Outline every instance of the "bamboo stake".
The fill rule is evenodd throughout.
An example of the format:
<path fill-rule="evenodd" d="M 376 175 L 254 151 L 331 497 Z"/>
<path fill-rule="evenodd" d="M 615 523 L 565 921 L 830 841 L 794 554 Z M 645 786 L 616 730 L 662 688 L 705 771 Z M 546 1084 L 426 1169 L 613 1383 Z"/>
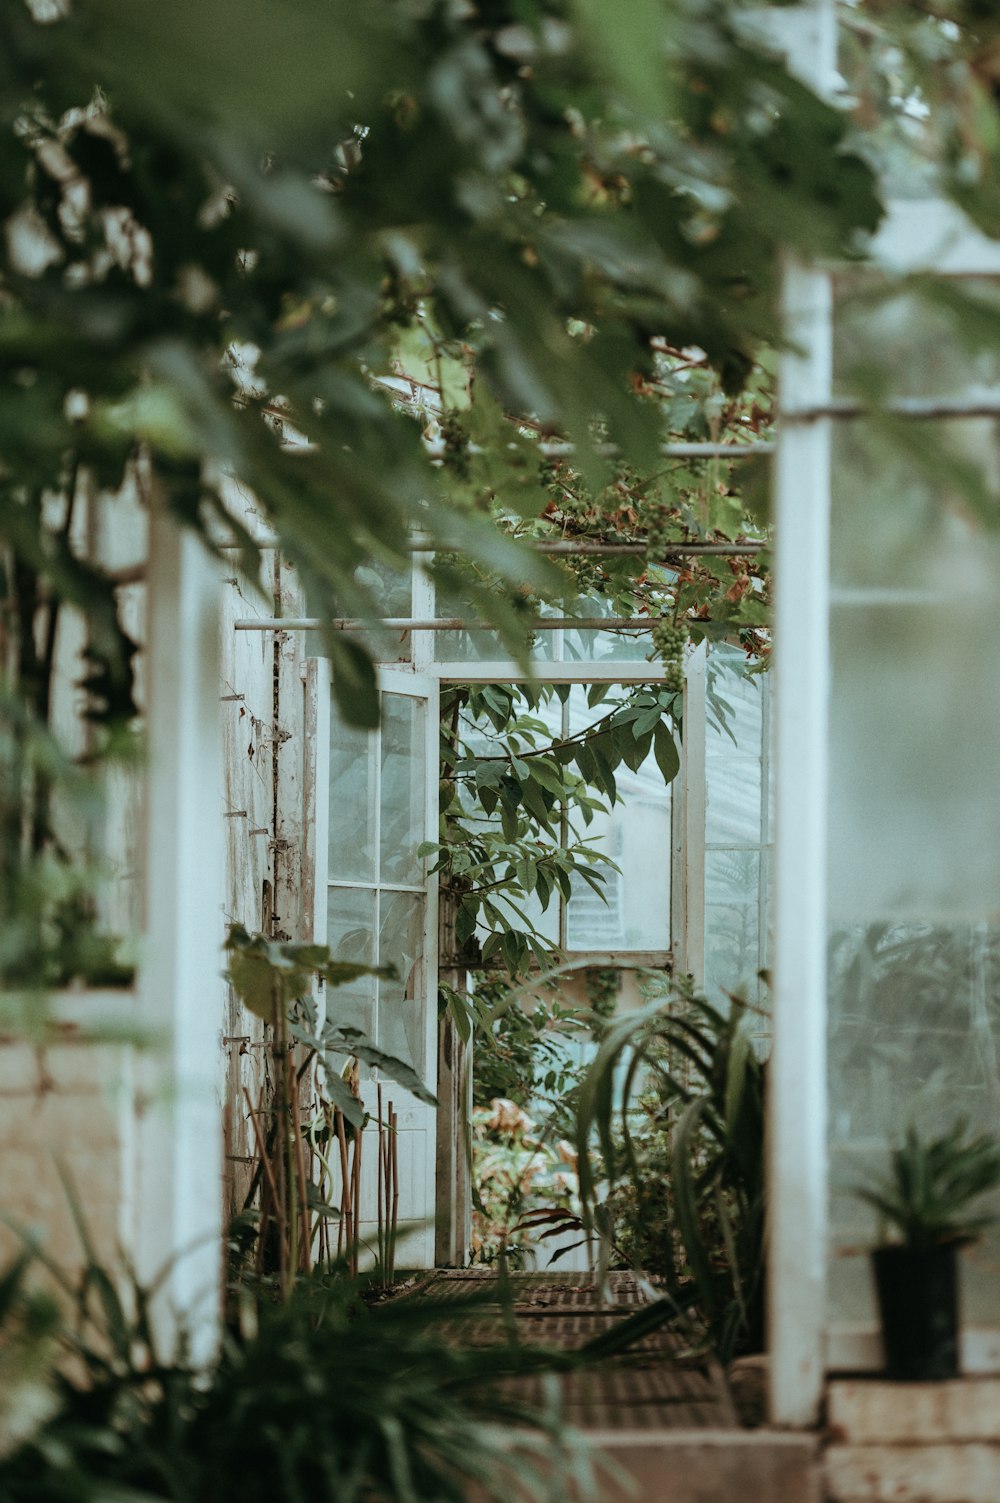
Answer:
<path fill-rule="evenodd" d="M 385 1222 L 383 1202 L 384 1190 L 384 1138 L 382 1114 L 382 1086 L 378 1083 L 377 1090 L 377 1140 L 378 1150 L 377 1173 L 377 1202 L 379 1275 L 384 1287 L 386 1280 L 386 1269 Z"/>
<path fill-rule="evenodd" d="M 395 1250 L 399 1195 L 398 1176 L 398 1139 L 397 1114 L 389 1102 L 391 1136 L 390 1141 L 392 1182 L 393 1188 L 390 1229 L 390 1281 L 394 1278 L 395 1264 Z"/>
<path fill-rule="evenodd" d="M 280 1206 L 277 1194 L 277 1188 L 264 1140 L 247 1087 L 243 1086 L 243 1093 L 247 1103 L 251 1123 L 257 1145 L 265 1181 L 271 1196 L 271 1202 L 274 1209 L 274 1219 L 278 1220 L 279 1230 L 281 1225 Z M 262 1257 L 264 1232 L 266 1223 L 265 1212 L 264 1197 L 262 1191 L 262 1222 L 259 1235 L 258 1252 L 258 1263 Z M 261 1110 L 263 1101 L 264 1089 L 262 1086 L 261 1097 Z"/>
<path fill-rule="evenodd" d="M 299 1072 L 292 1067 L 290 1071 L 292 1125 L 294 1132 L 295 1165 L 298 1182 L 302 1235 L 299 1257 L 299 1268 L 308 1273 L 312 1267 L 312 1223 L 308 1195 L 308 1177 L 301 1121 L 301 1104 L 299 1092 Z"/>
<path fill-rule="evenodd" d="M 352 1242 L 352 1219 L 349 1195 L 349 1177 L 347 1144 L 344 1129 L 343 1115 L 339 1108 L 335 1108 L 335 1119 L 341 1159 L 341 1218 L 338 1235 L 338 1257 L 342 1252 L 345 1240 L 349 1253 Z"/>
<path fill-rule="evenodd" d="M 295 1149 L 294 1136 L 292 1084 L 295 1072 L 290 1049 L 286 1048 L 282 1064 L 283 1093 L 281 1122 L 284 1136 L 282 1157 L 288 1240 L 284 1253 L 284 1276 L 283 1288 L 287 1291 L 289 1280 L 293 1281 L 299 1265 L 299 1222 L 296 1191 Z"/>
<path fill-rule="evenodd" d="M 352 1190 L 353 1197 L 354 1231 L 353 1273 L 356 1278 L 358 1272 L 358 1261 L 360 1242 L 360 1193 L 362 1146 L 363 1130 L 361 1125 L 355 1127 Z"/>

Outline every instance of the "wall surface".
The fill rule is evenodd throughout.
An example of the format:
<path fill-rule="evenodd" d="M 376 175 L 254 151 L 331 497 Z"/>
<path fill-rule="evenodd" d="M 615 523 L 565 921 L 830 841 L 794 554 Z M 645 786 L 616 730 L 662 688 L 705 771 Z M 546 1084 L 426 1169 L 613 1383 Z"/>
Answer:
<path fill-rule="evenodd" d="M 66 1029 L 61 1040 L 43 1048 L 15 1039 L 0 1040 L 0 1180 L 4 1213 L 22 1229 L 39 1236 L 46 1254 L 70 1271 L 82 1266 L 83 1251 L 60 1170 L 62 1166 L 100 1259 L 111 1262 L 119 1246 L 130 1241 L 134 1188 L 131 1181 L 134 1116 L 133 1053 L 131 1046 L 86 1043 L 78 1030 Z M 10 1226 L 0 1223 L 0 1266 L 17 1254 L 23 1244 Z"/>

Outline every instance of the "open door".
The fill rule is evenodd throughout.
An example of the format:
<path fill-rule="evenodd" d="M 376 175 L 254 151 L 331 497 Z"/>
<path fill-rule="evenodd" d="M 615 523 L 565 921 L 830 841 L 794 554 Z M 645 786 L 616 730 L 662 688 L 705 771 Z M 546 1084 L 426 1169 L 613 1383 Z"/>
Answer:
<path fill-rule="evenodd" d="M 318 739 L 328 756 L 318 758 L 315 937 L 341 959 L 395 967 L 396 979 L 367 977 L 328 992 L 326 1014 L 366 1032 L 382 1050 L 411 1064 L 430 1089 L 435 1090 L 437 1045 L 436 960 L 437 888 L 418 849 L 437 834 L 436 768 L 438 728 L 438 683 L 404 668 L 384 668 L 379 671 L 380 727 L 369 733 L 344 725 L 330 701 L 328 680 L 323 679 L 317 725 Z M 394 1082 L 381 1079 L 383 1103 L 393 1102 L 398 1127 L 400 1267 L 433 1267 L 436 1112 Z M 376 1116 L 379 1072 L 362 1066 L 362 1098 L 372 1120 L 363 1142 L 360 1238 L 376 1248 L 377 1186 Z"/>

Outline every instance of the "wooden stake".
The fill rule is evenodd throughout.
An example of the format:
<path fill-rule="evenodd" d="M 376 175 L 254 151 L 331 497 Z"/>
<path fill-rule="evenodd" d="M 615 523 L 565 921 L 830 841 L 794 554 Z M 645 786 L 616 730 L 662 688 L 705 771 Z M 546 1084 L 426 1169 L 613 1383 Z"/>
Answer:
<path fill-rule="evenodd" d="M 302 1240 L 299 1252 L 299 1268 L 310 1273 L 312 1266 L 312 1220 L 308 1196 L 308 1176 L 301 1118 L 301 1105 L 299 1091 L 299 1072 L 293 1068 L 290 1072 L 292 1123 L 294 1134 L 295 1165 L 298 1184 L 302 1233 Z"/>
<path fill-rule="evenodd" d="M 250 1120 L 259 1152 L 264 1176 L 271 1196 L 275 1219 L 281 1224 L 281 1207 L 272 1166 L 269 1160 L 265 1142 L 247 1089 L 244 1085 L 243 1092 L 248 1106 Z"/>
<path fill-rule="evenodd" d="M 380 1083 L 377 1087 L 377 1147 L 378 1151 L 377 1174 L 377 1204 L 379 1276 L 384 1286 L 386 1280 L 386 1268 L 385 1223 L 383 1199 L 384 1195 L 384 1137 L 382 1115 L 382 1088 Z"/>
<path fill-rule="evenodd" d="M 360 1192 L 362 1147 L 363 1129 L 360 1125 L 355 1128 L 354 1141 L 353 1174 L 352 1190 L 353 1194 L 354 1242 L 353 1273 L 357 1278 L 360 1241 Z"/>
<path fill-rule="evenodd" d="M 399 1191 L 398 1178 L 398 1140 L 397 1115 L 389 1102 L 391 1136 L 390 1143 L 392 1184 L 393 1188 L 390 1225 L 390 1280 L 394 1279 L 395 1261 L 395 1249 L 398 1212 Z"/>
<path fill-rule="evenodd" d="M 342 1184 L 341 1189 L 341 1218 L 338 1235 L 338 1257 L 342 1252 L 345 1240 L 349 1255 L 353 1239 L 352 1232 L 352 1220 L 349 1190 L 350 1181 L 348 1163 L 348 1153 L 342 1113 L 338 1107 L 335 1111 L 336 1128 L 340 1151 Z"/>

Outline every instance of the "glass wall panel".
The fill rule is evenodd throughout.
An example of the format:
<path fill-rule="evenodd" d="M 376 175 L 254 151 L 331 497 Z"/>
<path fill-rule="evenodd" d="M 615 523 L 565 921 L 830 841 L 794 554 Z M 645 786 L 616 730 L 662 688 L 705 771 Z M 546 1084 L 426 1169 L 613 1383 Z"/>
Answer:
<path fill-rule="evenodd" d="M 398 974 L 395 980 L 380 979 L 378 998 L 378 1038 L 382 1048 L 409 1063 L 421 1074 L 424 1069 L 424 1032 L 425 1014 L 420 984 L 424 915 L 424 900 L 408 893 L 385 893 L 382 897 L 379 952 L 380 963 L 393 966 Z"/>
<path fill-rule="evenodd" d="M 376 738 L 336 720 L 331 737 L 329 781 L 329 876 L 332 880 L 351 881 L 374 881 L 376 873 Z"/>
<path fill-rule="evenodd" d="M 364 978 L 330 993 L 329 1015 L 364 1030 L 384 1050 L 406 1060 L 423 1074 L 427 1063 L 424 1043 L 427 1003 L 423 961 L 424 921 L 426 910 L 425 866 L 417 851 L 426 834 L 426 701 L 414 695 L 382 692 L 380 729 L 361 733 L 345 726 L 334 713 L 331 723 L 330 786 L 330 860 L 328 902 L 328 939 L 336 958 L 396 968 L 396 979 Z"/>
<path fill-rule="evenodd" d="M 763 773 L 763 680 L 746 676 L 746 659 L 742 651 L 725 643 L 711 649 L 706 732 L 706 842 L 720 845 L 759 844 L 761 836 L 761 796 Z"/>
<path fill-rule="evenodd" d="M 762 967 L 761 940 L 761 882 L 762 852 L 757 848 L 707 849 L 705 877 L 705 986 L 707 994 L 716 1000 L 726 992 L 734 992 L 749 1001 L 758 1001 L 760 984 L 758 974 Z"/>
<path fill-rule="evenodd" d="M 875 1321 L 867 1261 L 855 1251 L 873 1239 L 875 1225 L 850 1188 L 886 1166 L 887 1152 L 911 1123 L 925 1133 L 940 1133 L 961 1116 L 978 1129 L 1000 1130 L 1000 781 L 995 774 L 1000 712 L 1000 656 L 992 642 L 1000 612 L 1000 542 L 993 517 L 1000 498 L 1000 472 L 995 422 L 982 419 L 919 421 L 882 418 L 836 424 L 833 461 L 829 854 L 829 1124 L 832 1191 L 829 1319 L 838 1324 Z M 996 357 L 970 355 L 957 343 L 955 323 L 911 291 L 873 303 L 870 291 L 842 304 L 837 350 L 839 369 L 882 381 L 889 394 L 953 397 L 996 378 Z M 1000 1243 L 994 1238 L 965 1259 L 964 1316 L 967 1323 L 1000 1326 Z"/>
<path fill-rule="evenodd" d="M 419 886 L 423 879 L 423 863 L 416 853 L 425 831 L 425 726 L 426 708 L 424 702 L 407 696 L 384 694 L 382 698 L 381 753 L 380 881 Z"/>
<path fill-rule="evenodd" d="M 569 950 L 667 951 L 670 947 L 671 817 L 672 788 L 663 781 L 652 752 L 634 772 L 621 763 L 615 773 L 619 799 L 607 814 L 597 814 L 584 832 L 589 845 L 614 861 L 621 871 L 608 870 L 602 898 L 581 878 L 575 879 L 567 907 L 566 944 Z M 575 684 L 567 697 L 567 732 L 573 735 L 603 719 L 620 696 L 618 689 L 594 706 L 589 705 L 587 688 Z"/>
<path fill-rule="evenodd" d="M 340 960 L 367 965 L 375 965 L 375 931 L 376 897 L 374 890 L 333 887 L 329 890 L 328 913 L 328 945 L 333 955 Z M 342 1023 L 373 1034 L 375 1023 L 375 981 L 373 977 L 361 977 L 353 982 L 330 990 L 327 1001 L 328 1016 Z"/>
<path fill-rule="evenodd" d="M 771 789 L 769 746 L 769 680 L 765 674 L 748 676 L 745 653 L 735 645 L 715 642 L 708 653 L 706 678 L 705 771 L 705 990 L 712 1001 L 723 1002 L 726 993 L 734 993 L 763 1009 L 752 1029 L 761 1040 L 770 1035 L 770 1023 L 763 1010 L 768 995 L 760 974 L 767 969 L 770 950 L 770 895 Z"/>
<path fill-rule="evenodd" d="M 530 639 L 530 657 L 540 664 L 555 662 L 575 662 L 616 663 L 647 666 L 656 663 L 647 628 L 634 630 L 570 627 L 534 631 Z M 435 632 L 434 646 L 435 656 L 439 662 L 496 661 L 511 655 L 494 630 L 448 631 Z M 615 618 L 616 614 L 607 595 L 579 596 L 567 602 L 541 604 L 536 613 L 541 617 L 597 619 L 602 617 Z M 460 593 L 439 591 L 436 612 L 438 619 L 467 618 L 470 613 L 469 603 Z"/>
<path fill-rule="evenodd" d="M 354 571 L 355 581 L 373 598 L 380 618 L 410 618 L 413 613 L 413 571 L 409 568 L 401 570 L 382 561 L 371 560 Z M 365 634 L 365 642 L 375 661 L 386 664 L 410 661 L 412 654 L 412 634 L 373 625 Z"/>

